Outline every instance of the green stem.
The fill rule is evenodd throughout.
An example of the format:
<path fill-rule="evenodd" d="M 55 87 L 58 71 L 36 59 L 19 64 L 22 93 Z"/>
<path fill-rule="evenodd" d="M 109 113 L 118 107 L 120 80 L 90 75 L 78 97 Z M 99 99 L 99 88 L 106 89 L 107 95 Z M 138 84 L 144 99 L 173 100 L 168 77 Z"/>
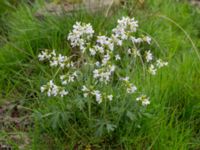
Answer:
<path fill-rule="evenodd" d="M 54 80 L 55 78 L 61 69 L 60 66 L 54 75 L 53 78 Z"/>
<path fill-rule="evenodd" d="M 91 99 L 89 99 L 88 102 L 88 112 L 89 122 L 91 122 Z"/>
<path fill-rule="evenodd" d="M 142 64 L 143 70 L 144 80 L 146 76 L 145 68 L 145 65 L 143 60 L 140 54 L 139 58 Z M 135 49 L 138 51 L 137 47 L 136 46 L 134 42 L 133 44 Z"/>
<path fill-rule="evenodd" d="M 106 114 L 106 110 L 107 104 L 105 99 L 104 101 L 104 115 L 103 113 L 104 117 L 102 118 L 106 119 L 106 116 L 105 118 Z"/>

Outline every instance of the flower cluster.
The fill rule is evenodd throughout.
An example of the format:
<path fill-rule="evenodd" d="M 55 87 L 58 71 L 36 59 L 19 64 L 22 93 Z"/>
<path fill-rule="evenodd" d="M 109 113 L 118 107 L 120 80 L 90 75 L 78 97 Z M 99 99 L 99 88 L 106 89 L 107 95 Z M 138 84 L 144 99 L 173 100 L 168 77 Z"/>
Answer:
<path fill-rule="evenodd" d="M 168 65 L 168 62 L 166 62 L 160 59 L 159 58 L 156 62 L 156 64 L 158 68 L 161 68 Z"/>
<path fill-rule="evenodd" d="M 102 95 L 100 91 L 98 90 L 92 90 L 88 88 L 84 85 L 82 88 L 82 90 L 84 94 L 83 93 L 84 97 L 87 97 L 91 95 L 95 97 L 96 101 L 98 104 L 102 103 L 102 100 L 105 99 L 109 99 L 107 100 L 112 101 L 113 97 L 113 95 L 112 94 L 108 95 Z"/>
<path fill-rule="evenodd" d="M 137 98 L 136 97 L 136 101 L 140 101 L 141 102 L 143 106 L 149 105 L 150 104 L 149 97 L 145 96 L 147 95 L 143 95 L 141 96 Z"/>
<path fill-rule="evenodd" d="M 74 82 L 77 77 L 78 77 L 77 72 L 78 71 L 73 72 L 72 74 L 62 75 L 61 74 L 60 78 L 62 85 L 66 85 L 72 82 Z"/>
<path fill-rule="evenodd" d="M 149 62 L 153 60 L 153 55 L 150 50 L 145 53 L 146 55 L 146 61 Z"/>
<path fill-rule="evenodd" d="M 77 23 L 73 26 L 73 28 L 72 32 L 69 33 L 68 38 L 68 39 L 71 43 L 72 47 L 76 47 L 76 46 L 80 47 L 81 50 L 85 50 L 84 49 L 88 41 L 93 37 L 94 31 L 91 25 L 92 24 L 83 24 L 79 22 L 75 22 Z"/>
<path fill-rule="evenodd" d="M 111 38 L 104 36 L 98 36 L 97 38 L 97 42 L 100 46 L 100 47 L 113 51 L 114 49 L 114 44 Z"/>
<path fill-rule="evenodd" d="M 115 66 L 113 66 L 115 65 L 111 66 L 110 65 L 99 69 L 95 69 L 93 72 L 93 75 L 94 79 L 97 79 L 101 82 L 103 82 L 107 84 L 110 80 L 110 78 L 112 74 L 115 70 Z"/>
<path fill-rule="evenodd" d="M 74 64 L 71 60 L 70 62 L 70 58 L 66 56 L 60 55 L 62 54 L 57 55 L 54 49 L 52 52 L 48 52 L 50 51 L 46 49 L 47 50 L 42 51 L 38 56 L 39 60 L 42 61 L 49 61 L 51 67 L 59 67 L 64 69 L 65 68 L 73 67 L 74 65 Z"/>
<path fill-rule="evenodd" d="M 126 90 L 128 94 L 132 94 L 136 92 L 137 88 L 134 84 L 129 81 L 129 77 L 123 77 L 125 78 L 120 78 L 120 80 L 124 82 L 126 89 Z"/>
<path fill-rule="evenodd" d="M 124 61 L 137 60 L 135 59 L 141 60 L 142 64 L 148 66 L 146 71 L 153 75 L 155 75 L 158 69 L 168 65 L 168 63 L 160 59 L 156 59 L 151 50 L 144 50 L 146 51 L 140 49 L 141 44 L 151 44 L 151 38 L 147 36 L 136 37 L 135 31 L 137 33 L 138 23 L 134 18 L 124 17 L 118 21 L 117 27 L 112 30 L 111 36 L 105 35 L 99 35 L 94 38 L 94 31 L 91 24 L 87 24 L 78 22 L 73 26 L 73 30 L 69 33 L 68 38 L 72 47 L 72 51 L 74 47 L 79 48 L 82 53 L 79 59 L 84 60 L 84 63 L 80 64 L 93 67 L 87 67 L 91 69 L 89 73 L 82 71 L 83 76 L 92 75 L 92 85 L 84 85 L 81 90 L 85 98 L 95 99 L 98 104 L 100 104 L 105 100 L 112 101 L 115 97 L 111 92 L 107 91 L 106 93 L 102 91 L 99 87 L 99 85 L 104 86 L 111 85 L 116 82 L 120 83 L 119 89 L 122 90 L 125 86 L 125 92 L 135 98 L 136 101 L 144 106 L 150 105 L 149 97 L 148 97 L 141 93 L 133 82 L 130 82 L 131 78 L 127 76 L 125 77 L 121 77 L 125 74 L 121 74 L 124 68 L 121 65 Z M 63 68 L 65 73 L 65 74 L 60 75 L 61 86 L 56 86 L 52 80 L 48 84 L 41 87 L 41 92 L 47 92 L 47 96 L 56 96 L 60 95 L 62 97 L 68 94 L 68 92 L 65 88 L 70 86 L 69 83 L 77 81 L 78 75 L 74 63 L 71 61 L 70 56 L 64 56 L 60 54 L 57 55 L 55 51 L 49 52 L 48 50 L 44 50 L 38 55 L 39 61 L 49 61 L 51 67 L 56 67 Z M 125 63 L 127 68 L 128 68 L 129 63 Z M 85 84 L 85 78 L 81 80 Z M 129 47 L 124 45 L 128 43 Z M 80 71 L 81 70 L 81 66 L 79 66 Z M 139 98 L 137 95 L 139 92 Z M 126 55 L 126 60 L 124 58 Z"/>
<path fill-rule="evenodd" d="M 43 51 L 38 55 L 39 61 L 43 61 L 48 60 L 52 57 L 56 55 L 55 52 L 55 51 L 54 49 L 51 53 L 46 49 Z"/>
<path fill-rule="evenodd" d="M 124 17 L 120 20 L 118 20 L 118 24 L 117 27 L 112 30 L 113 32 L 112 38 L 114 39 L 113 41 L 117 43 L 117 45 L 121 46 L 123 42 L 123 40 L 127 40 L 132 33 L 135 32 L 136 32 L 138 25 L 138 20 L 137 22 L 134 18 Z"/>
<path fill-rule="evenodd" d="M 164 61 L 160 59 L 157 60 L 155 66 L 154 64 L 150 64 L 148 71 L 150 74 L 155 75 L 156 75 L 157 69 L 159 69 L 168 65 L 168 62 Z"/>
<path fill-rule="evenodd" d="M 56 96 L 60 95 L 62 97 L 68 94 L 68 90 L 67 92 L 63 87 L 60 87 L 54 84 L 53 80 L 50 80 L 47 84 L 42 86 L 41 88 L 41 92 L 45 92 L 46 91 L 48 96 L 50 97 L 51 96 Z"/>

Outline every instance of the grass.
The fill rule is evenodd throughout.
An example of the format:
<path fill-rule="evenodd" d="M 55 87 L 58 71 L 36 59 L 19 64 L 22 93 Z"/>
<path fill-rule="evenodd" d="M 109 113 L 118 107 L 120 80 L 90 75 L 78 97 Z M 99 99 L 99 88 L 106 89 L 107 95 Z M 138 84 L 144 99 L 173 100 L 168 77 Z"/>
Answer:
<path fill-rule="evenodd" d="M 200 73 L 199 69 L 200 63 L 198 56 L 200 45 L 199 41 L 200 35 L 200 14 L 198 8 L 189 5 L 186 1 L 162 0 L 147 0 L 143 4 L 135 5 L 129 5 L 115 10 L 116 12 L 106 18 L 101 12 L 93 14 L 85 12 L 78 12 L 74 14 L 61 16 L 48 16 L 41 20 L 37 19 L 34 15 L 37 9 L 40 8 L 40 3 L 35 3 L 32 7 L 26 4 L 21 4 L 13 11 L 6 15 L 1 15 L 2 25 L 3 31 L 0 36 L 0 87 L 1 91 L 0 98 L 2 103 L 9 100 L 13 101 L 18 100 L 26 107 L 31 109 L 32 115 L 33 127 L 30 127 L 28 134 L 31 140 L 26 149 L 76 149 L 74 148 L 84 149 L 87 145 L 91 145 L 93 149 L 158 149 L 175 150 L 200 149 L 200 121 L 199 117 L 200 113 Z M 139 88 L 143 88 L 146 93 L 151 97 L 151 105 L 148 107 L 146 115 L 137 122 L 126 119 L 113 114 L 113 120 L 120 119 L 120 129 L 109 134 L 104 131 L 98 136 L 93 136 L 97 127 L 92 127 L 92 123 L 86 121 L 83 113 L 76 107 L 77 103 L 66 103 L 72 99 L 67 98 L 66 101 L 44 97 L 39 90 L 41 85 L 47 81 L 53 73 L 47 67 L 40 64 L 36 58 L 40 50 L 45 48 L 56 49 L 65 54 L 69 54 L 69 45 L 66 38 L 73 25 L 77 20 L 91 23 L 97 33 L 101 32 L 105 33 L 114 27 L 118 18 L 124 15 L 128 15 L 136 17 L 139 21 L 141 32 L 148 33 L 159 44 L 154 44 L 151 48 L 157 56 L 165 57 L 169 61 L 169 66 L 158 73 L 155 77 L 149 76 L 144 81 L 139 74 L 134 76 L 134 82 L 140 83 Z M 0 138 L 9 138 L 9 132 L 1 132 Z M 8 144 L 13 145 L 17 150 L 18 144 L 11 140 Z M 82 118 L 78 124 L 74 119 L 75 118 Z M 109 87 L 119 93 L 116 87 Z M 159 16 L 165 16 L 173 20 L 173 22 L 168 19 Z M 83 105 L 79 100 L 78 107 Z M 124 107 L 119 111 L 125 112 Z M 78 97 L 75 92 L 73 98 Z M 120 100 L 118 105 L 122 106 Z M 69 114 L 71 109 L 75 110 Z M 193 42 L 195 44 L 196 50 L 194 48 Z"/>

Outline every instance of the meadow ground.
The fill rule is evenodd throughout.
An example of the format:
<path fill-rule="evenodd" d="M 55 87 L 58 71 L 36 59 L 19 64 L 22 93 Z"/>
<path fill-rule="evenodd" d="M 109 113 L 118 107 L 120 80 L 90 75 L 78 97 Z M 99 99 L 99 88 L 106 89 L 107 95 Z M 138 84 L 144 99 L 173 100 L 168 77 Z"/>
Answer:
<path fill-rule="evenodd" d="M 159 0 L 135 1 L 129 0 L 123 5 L 111 10 L 111 14 L 106 17 L 104 12 L 89 13 L 83 10 L 74 13 L 59 15 L 48 15 L 41 18 L 34 17 L 41 5 L 40 1 L 30 4 L 23 1 L 11 6 L 7 1 L 0 1 L 0 94 L 0 149 L 4 146 L 8 146 L 14 149 L 86 149 L 135 149 L 140 150 L 144 149 L 165 150 L 196 150 L 200 149 L 200 53 L 200 9 L 183 0 Z M 163 58 L 169 62 L 168 66 L 159 71 L 156 76 L 147 75 L 145 79 L 141 77 L 142 68 L 141 64 L 137 66 L 138 74 L 133 74 L 125 69 L 123 70 L 130 76 L 135 78 L 131 79 L 137 84 L 138 88 L 143 90 L 150 98 L 151 103 L 139 119 L 134 119 L 134 114 L 125 112 L 129 103 L 121 105 L 119 99 L 117 104 L 113 101 L 113 105 L 116 104 L 120 117 L 116 114 L 106 115 L 104 113 L 103 123 L 107 121 L 114 123 L 118 122 L 116 129 L 112 131 L 112 124 L 106 124 L 107 130 L 110 126 L 110 132 L 107 132 L 103 125 L 95 126 L 91 120 L 98 118 L 98 111 L 93 111 L 90 119 L 83 113 L 86 111 L 81 100 L 83 99 L 80 94 L 72 91 L 72 96 L 65 99 L 57 98 L 49 98 L 40 92 L 40 86 L 50 79 L 55 72 L 39 62 L 38 55 L 42 49 L 54 49 L 63 54 L 69 54 L 70 49 L 67 36 L 76 21 L 91 23 L 96 33 L 100 32 L 103 34 L 109 33 L 116 24 L 118 19 L 124 16 L 134 17 L 139 21 L 140 33 L 145 33 L 152 37 L 153 44 L 150 47 L 156 56 Z M 117 85 L 111 85 L 108 89 L 113 89 L 117 96 Z M 79 88 L 83 83 L 77 83 L 74 87 Z M 74 100 L 74 103 L 67 103 Z M 88 76 L 88 80 L 92 77 Z"/>

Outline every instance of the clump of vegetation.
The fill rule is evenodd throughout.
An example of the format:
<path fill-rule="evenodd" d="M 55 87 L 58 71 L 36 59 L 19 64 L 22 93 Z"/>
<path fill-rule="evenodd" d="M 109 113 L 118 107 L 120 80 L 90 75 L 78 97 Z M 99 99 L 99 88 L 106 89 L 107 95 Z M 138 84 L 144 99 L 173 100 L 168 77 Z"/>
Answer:
<path fill-rule="evenodd" d="M 137 1 L 127 0 L 124 5 L 114 11 L 111 16 L 104 16 L 104 12 L 89 13 L 83 10 L 58 16 L 54 15 L 48 15 L 41 19 L 34 17 L 37 10 L 43 7 L 43 2 L 38 0 L 30 5 L 25 3 L 18 5 L 11 11 L 2 17 L 1 39 L 3 43 L 0 48 L 0 95 L 1 101 L 0 114 L 11 116 L 12 126 L 6 117 L 1 119 L 10 127 L 1 128 L 0 137 L 0 144 L 7 139 L 3 144 L 16 149 L 22 147 L 18 141 L 27 141 L 24 149 L 147 149 L 200 149 L 200 143 L 199 135 L 200 95 L 199 91 L 200 77 L 199 67 L 200 63 L 198 56 L 200 45 L 199 41 L 200 29 L 199 25 L 200 21 L 199 9 L 189 5 L 187 1 L 161 0 Z M 120 19 L 116 27 L 116 21 L 123 16 L 129 16 Z M 161 69 L 158 68 L 164 66 L 169 62 L 168 66 Z M 8 106 L 10 109 L 1 109 Z M 19 124 L 18 119 L 24 126 Z M 24 113 L 19 113 L 22 109 Z M 2 110 L 6 110 L 5 114 Z"/>
<path fill-rule="evenodd" d="M 138 75 L 145 80 L 147 72 L 155 76 L 158 68 L 162 68 L 168 64 L 160 59 L 156 60 L 150 50 L 143 48 L 146 44 L 151 44 L 151 38 L 147 36 L 136 37 L 136 33 L 138 26 L 138 22 L 134 18 L 124 17 L 120 20 L 118 20 L 118 24 L 112 31 L 111 37 L 104 35 L 99 35 L 94 38 L 95 33 L 91 25 L 78 22 L 73 26 L 73 30 L 69 33 L 68 38 L 71 44 L 72 48 L 67 51 L 71 54 L 68 56 L 64 56 L 61 54 L 56 54 L 56 50 L 51 51 L 47 50 L 42 51 L 38 56 L 40 61 L 48 62 L 54 73 L 51 80 L 46 84 L 41 87 L 41 92 L 45 92 L 50 97 L 59 97 L 56 99 L 62 101 L 60 110 L 46 117 L 48 119 L 53 120 L 50 126 L 54 129 L 58 129 L 62 128 L 64 133 L 69 134 L 69 126 L 79 126 L 79 128 L 88 128 L 88 132 L 84 132 L 81 134 L 89 143 L 90 139 L 86 139 L 86 135 L 90 137 L 95 136 L 99 139 L 106 141 L 108 139 L 113 142 L 117 142 L 119 139 L 114 140 L 122 129 L 126 134 L 130 134 L 134 128 L 140 126 L 140 117 L 149 114 L 145 112 L 145 107 L 150 104 L 149 98 L 143 93 L 143 89 L 139 82 L 137 86 L 135 84 L 134 78 Z M 143 67 L 138 66 L 142 63 Z M 126 127 L 122 125 L 126 123 Z M 128 125 L 132 128 L 127 128 Z"/>

